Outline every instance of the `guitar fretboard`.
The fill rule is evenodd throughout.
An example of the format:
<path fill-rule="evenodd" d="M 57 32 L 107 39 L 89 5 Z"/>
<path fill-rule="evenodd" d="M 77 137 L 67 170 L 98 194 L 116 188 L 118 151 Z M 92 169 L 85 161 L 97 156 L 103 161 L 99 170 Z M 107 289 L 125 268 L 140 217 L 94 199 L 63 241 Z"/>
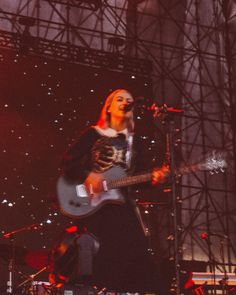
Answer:
<path fill-rule="evenodd" d="M 141 183 L 147 182 L 151 180 L 152 178 L 152 173 L 147 173 L 138 175 L 130 176 L 125 176 L 125 177 L 109 181 L 107 184 L 108 189 L 116 189 L 122 187 L 124 187 Z M 179 174 L 181 175 L 189 173 L 189 172 L 197 170 L 198 167 L 199 169 L 199 165 L 191 165 L 193 166 L 186 167 L 182 167 L 177 170 L 176 169 L 175 175 L 178 176 Z M 166 176 L 170 175 L 169 174 L 168 172 Z"/>
<path fill-rule="evenodd" d="M 132 176 L 128 176 L 114 180 L 109 181 L 108 185 L 107 183 L 108 189 L 114 189 L 127 186 L 141 183 L 145 182 L 150 181 L 152 177 L 152 173 L 146 173 L 144 174 Z"/>
<path fill-rule="evenodd" d="M 196 164 L 194 164 L 187 166 L 183 166 L 175 170 L 174 175 L 178 177 L 180 175 L 188 174 L 188 173 L 200 170 L 207 171 L 217 171 L 226 167 L 226 161 L 222 160 L 207 159 L 205 162 L 201 162 Z M 150 181 L 152 178 L 152 173 L 148 173 L 131 176 L 125 176 L 125 177 L 109 181 L 107 184 L 108 189 L 114 189 L 118 188 L 146 182 Z M 168 173 L 165 175 L 167 176 L 170 174 Z"/>

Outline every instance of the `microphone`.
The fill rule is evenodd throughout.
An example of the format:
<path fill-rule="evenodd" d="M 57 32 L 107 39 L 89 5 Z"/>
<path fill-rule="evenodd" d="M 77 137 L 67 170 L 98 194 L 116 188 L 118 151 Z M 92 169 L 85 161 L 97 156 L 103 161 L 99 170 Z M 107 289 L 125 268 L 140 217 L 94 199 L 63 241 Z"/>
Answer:
<path fill-rule="evenodd" d="M 148 108 L 147 103 L 147 99 L 146 101 L 145 97 L 141 96 L 137 96 L 139 97 L 136 97 L 134 101 L 128 104 L 124 107 L 124 111 L 127 112 L 131 111 L 136 105 L 139 106 L 139 105 L 143 108 L 147 109 Z"/>
<path fill-rule="evenodd" d="M 132 110 L 135 104 L 135 102 L 131 102 L 133 103 L 130 103 L 123 107 L 125 108 L 124 109 L 123 108 L 124 112 L 128 112 Z"/>
<path fill-rule="evenodd" d="M 210 236 L 216 236 L 220 238 L 227 239 L 228 239 L 228 236 L 226 235 L 220 234 L 213 232 L 209 233 L 203 232 L 203 234 L 202 232 L 200 236 L 202 240 L 203 239 L 209 239 Z"/>

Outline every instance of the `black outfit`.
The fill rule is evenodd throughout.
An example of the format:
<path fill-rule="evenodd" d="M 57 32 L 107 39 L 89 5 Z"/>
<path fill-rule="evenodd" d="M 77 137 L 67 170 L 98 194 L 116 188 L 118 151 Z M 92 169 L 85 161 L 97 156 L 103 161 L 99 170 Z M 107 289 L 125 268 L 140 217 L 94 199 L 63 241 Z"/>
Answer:
<path fill-rule="evenodd" d="M 84 226 L 99 239 L 100 248 L 95 258 L 94 269 L 94 279 L 96 284 L 101 287 L 105 287 L 109 290 L 120 291 L 141 291 L 153 289 L 153 285 L 150 281 L 153 274 L 153 269 L 150 269 L 149 257 L 146 240 L 142 227 L 134 209 L 136 207 L 127 196 L 127 190 L 123 190 L 126 198 L 125 204 L 121 205 L 107 204 L 94 214 L 90 216 L 77 221 L 78 226 Z M 63 164 L 65 177 L 69 180 L 83 182 L 87 176 L 89 172 L 94 171 L 98 173 L 102 172 L 115 165 L 122 166 L 124 169 L 126 164 L 125 159 L 127 147 L 126 137 L 122 134 L 115 137 L 102 136 L 95 128 L 89 127 L 81 136 L 77 143 L 69 149 L 64 158 Z"/>

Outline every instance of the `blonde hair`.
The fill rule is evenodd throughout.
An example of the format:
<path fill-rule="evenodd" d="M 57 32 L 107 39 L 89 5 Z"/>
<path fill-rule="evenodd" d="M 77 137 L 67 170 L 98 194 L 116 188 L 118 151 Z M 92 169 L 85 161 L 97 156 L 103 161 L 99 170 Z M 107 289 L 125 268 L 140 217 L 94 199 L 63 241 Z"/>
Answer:
<path fill-rule="evenodd" d="M 124 89 L 116 89 L 107 96 L 101 111 L 99 119 L 97 122 L 97 124 L 100 128 L 105 129 L 110 127 L 110 115 L 108 112 L 108 110 L 115 96 L 118 92 L 124 91 L 128 93 L 132 96 L 132 95 L 128 90 Z M 127 119 L 127 128 L 130 133 L 132 133 L 134 129 L 134 120 L 133 113 L 131 117 Z"/>

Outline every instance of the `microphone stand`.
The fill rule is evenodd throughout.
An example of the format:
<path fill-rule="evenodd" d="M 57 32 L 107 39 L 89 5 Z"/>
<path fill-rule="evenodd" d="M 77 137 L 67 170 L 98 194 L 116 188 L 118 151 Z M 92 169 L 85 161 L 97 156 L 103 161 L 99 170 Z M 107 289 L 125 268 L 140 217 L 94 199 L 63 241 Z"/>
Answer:
<path fill-rule="evenodd" d="M 217 263 L 217 262 L 213 253 L 212 252 L 212 246 L 211 246 L 212 244 L 210 238 L 211 237 L 205 236 L 207 237 L 203 239 L 206 241 L 209 252 L 209 267 L 210 271 L 213 275 L 213 284 L 214 288 L 213 291 L 214 293 L 212 294 L 216 295 L 216 268 L 218 268 L 219 270 Z"/>
<path fill-rule="evenodd" d="M 227 295 L 228 293 L 228 279 L 226 267 L 225 263 L 224 246 L 224 238 L 222 237 L 220 237 L 220 251 L 223 264 L 224 277 L 221 282 L 222 286 L 222 294 L 225 295 L 223 294 Z"/>
<path fill-rule="evenodd" d="M 18 285 L 16 289 L 18 289 L 28 283 L 33 281 L 35 277 L 47 269 L 46 265 L 45 267 L 44 267 L 35 273 L 31 275 L 29 275 L 27 279 L 26 279 Z"/>
<path fill-rule="evenodd" d="M 178 203 L 176 183 L 176 177 L 175 173 L 176 169 L 176 163 L 174 145 L 175 147 L 174 137 L 175 131 L 176 133 L 175 120 L 174 122 L 175 115 L 179 115 L 183 113 L 183 110 L 175 109 L 171 107 L 167 107 L 167 105 L 163 105 L 162 107 L 158 107 L 154 104 L 151 108 L 152 112 L 153 110 L 153 115 L 154 119 L 160 118 L 161 123 L 165 126 L 166 146 L 166 160 L 170 166 L 170 178 L 171 182 L 172 202 L 172 211 L 171 213 L 173 226 L 174 248 L 175 273 L 175 284 L 174 286 L 176 295 L 180 295 L 180 255 L 179 242 L 178 221 Z"/>
<path fill-rule="evenodd" d="M 209 252 L 209 261 L 210 271 L 211 271 L 213 275 L 214 287 L 214 294 L 217 294 L 216 285 L 216 269 L 218 269 L 221 273 L 222 271 L 222 269 L 217 265 L 219 265 L 219 261 L 217 260 L 212 252 L 211 247 L 212 244 L 210 238 L 211 236 L 215 236 L 219 238 L 220 240 L 220 253 L 222 261 L 222 266 L 224 274 L 224 278 L 219 282 L 221 284 L 222 290 L 222 295 L 226 294 L 227 295 L 228 293 L 228 284 L 227 280 L 228 280 L 227 272 L 225 264 L 224 247 L 224 239 L 228 239 L 228 237 L 220 234 L 214 233 L 208 233 L 210 234 L 203 233 L 202 238 L 203 239 L 205 240 L 208 246 Z"/>
<path fill-rule="evenodd" d="M 14 230 L 3 235 L 4 238 L 6 239 L 10 239 L 11 245 L 11 257 L 9 258 L 8 271 L 9 272 L 7 284 L 7 288 L 6 293 L 13 294 L 13 287 L 15 267 L 15 235 L 21 232 L 27 231 L 30 230 L 35 230 L 40 228 L 41 227 L 40 224 L 34 224 Z"/>
<path fill-rule="evenodd" d="M 7 288 L 6 292 L 12 294 L 13 292 L 13 278 L 15 259 L 15 240 L 13 236 L 10 241 L 11 243 L 11 257 L 9 258 L 8 271 L 8 275 Z"/>

